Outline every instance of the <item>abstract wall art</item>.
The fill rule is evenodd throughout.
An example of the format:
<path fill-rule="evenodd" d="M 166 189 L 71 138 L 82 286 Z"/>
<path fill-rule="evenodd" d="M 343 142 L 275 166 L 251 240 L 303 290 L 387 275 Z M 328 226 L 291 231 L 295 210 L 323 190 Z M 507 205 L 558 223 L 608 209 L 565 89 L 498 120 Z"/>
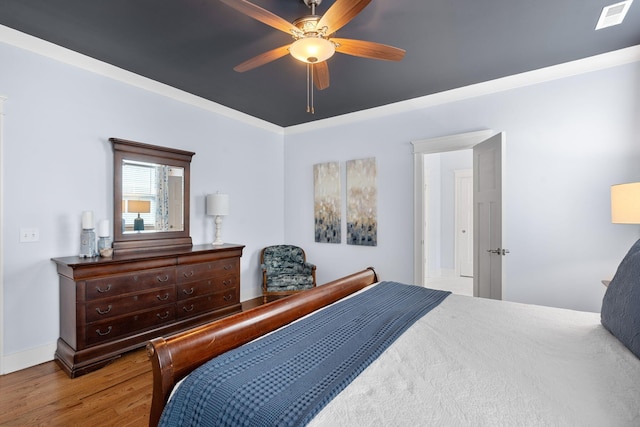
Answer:
<path fill-rule="evenodd" d="M 341 243 L 341 197 L 340 166 L 340 162 L 329 162 L 327 163 L 315 164 L 313 168 L 314 176 L 314 210 L 315 232 L 315 242 L 326 243 Z"/>
<path fill-rule="evenodd" d="M 377 168 L 375 158 L 369 158 L 346 161 L 346 168 L 347 194 L 347 244 L 367 246 L 377 246 Z"/>

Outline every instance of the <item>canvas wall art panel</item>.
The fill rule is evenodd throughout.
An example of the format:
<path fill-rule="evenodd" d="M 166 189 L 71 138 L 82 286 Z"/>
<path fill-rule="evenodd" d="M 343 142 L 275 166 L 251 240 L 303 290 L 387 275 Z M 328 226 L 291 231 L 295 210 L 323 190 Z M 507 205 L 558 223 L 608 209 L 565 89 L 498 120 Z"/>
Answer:
<path fill-rule="evenodd" d="M 367 246 L 377 246 L 377 168 L 375 158 L 367 158 L 347 161 L 346 166 L 347 194 L 347 244 Z"/>
<path fill-rule="evenodd" d="M 340 162 L 327 162 L 329 163 L 315 164 L 313 168 L 314 174 L 314 210 L 315 232 L 315 241 L 322 243 L 341 243 L 341 195 L 340 166 Z"/>

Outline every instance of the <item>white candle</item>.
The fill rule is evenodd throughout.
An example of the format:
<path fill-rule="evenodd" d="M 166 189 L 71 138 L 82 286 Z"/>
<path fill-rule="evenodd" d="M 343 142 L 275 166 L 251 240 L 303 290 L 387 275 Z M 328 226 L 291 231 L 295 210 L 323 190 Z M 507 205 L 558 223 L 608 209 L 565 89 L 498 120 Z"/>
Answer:
<path fill-rule="evenodd" d="M 105 219 L 104 219 L 99 222 L 98 231 L 98 237 L 109 237 L 110 235 L 110 231 L 109 220 Z"/>
<path fill-rule="evenodd" d="M 82 228 L 85 229 L 94 229 L 93 212 L 91 211 L 83 211 L 82 216 Z"/>

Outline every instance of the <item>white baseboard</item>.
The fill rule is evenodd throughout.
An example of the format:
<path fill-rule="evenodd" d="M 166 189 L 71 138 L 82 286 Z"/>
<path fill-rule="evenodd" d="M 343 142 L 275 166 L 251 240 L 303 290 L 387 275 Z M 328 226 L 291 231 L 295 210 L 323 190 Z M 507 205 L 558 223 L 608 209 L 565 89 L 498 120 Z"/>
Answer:
<path fill-rule="evenodd" d="M 2 375 L 28 368 L 43 363 L 48 362 L 53 360 L 56 349 L 56 343 L 52 343 L 46 345 L 12 354 L 4 356 L 2 364 L 3 372 L 1 372 Z"/>

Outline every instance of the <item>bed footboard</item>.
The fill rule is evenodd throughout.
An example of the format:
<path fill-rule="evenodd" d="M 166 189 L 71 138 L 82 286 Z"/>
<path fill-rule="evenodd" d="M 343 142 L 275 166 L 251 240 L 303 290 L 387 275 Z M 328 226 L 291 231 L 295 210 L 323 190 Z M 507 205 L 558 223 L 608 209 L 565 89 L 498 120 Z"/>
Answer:
<path fill-rule="evenodd" d="M 157 426 L 163 409 L 175 384 L 199 366 L 216 356 L 253 340 L 312 312 L 345 297 L 378 281 L 375 271 L 372 267 L 301 293 L 266 304 L 189 330 L 166 338 L 161 337 L 151 340 L 147 347 L 147 352 L 152 363 L 153 375 L 153 391 L 149 425 L 153 427 Z"/>

